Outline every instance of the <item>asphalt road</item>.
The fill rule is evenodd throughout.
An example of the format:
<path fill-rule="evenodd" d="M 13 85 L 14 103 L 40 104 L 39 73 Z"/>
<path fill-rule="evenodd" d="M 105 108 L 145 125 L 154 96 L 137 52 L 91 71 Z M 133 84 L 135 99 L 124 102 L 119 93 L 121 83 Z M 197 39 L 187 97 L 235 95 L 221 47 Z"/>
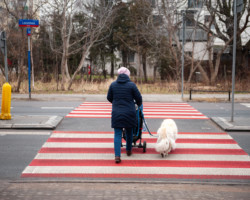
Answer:
<path fill-rule="evenodd" d="M 30 163 L 41 147 L 45 143 L 49 136 L 50 132 L 49 130 L 12 130 L 2 129 L 0 132 L 0 179 L 18 180 L 23 169 Z M 80 105 L 82 101 L 24 101 L 16 100 L 12 102 L 12 115 L 54 115 L 65 116 L 76 107 Z M 56 130 L 69 131 L 113 131 L 110 125 L 110 119 L 105 118 L 101 119 L 89 118 L 65 118 L 58 126 Z M 180 132 L 224 132 L 215 124 L 209 120 L 180 120 L 175 120 Z M 221 116 L 226 116 L 230 115 L 230 103 L 198 103 L 192 102 L 191 105 L 208 117 Z M 231 132 L 229 133 L 247 153 L 250 154 L 250 133 L 244 132 Z M 250 109 L 239 103 L 235 103 L 235 114 L 238 116 L 250 116 Z M 147 123 L 151 132 L 157 131 L 162 121 L 161 119 L 147 119 Z"/>
<path fill-rule="evenodd" d="M 23 180 L 20 176 L 25 167 L 33 160 L 39 150 L 50 136 L 51 130 L 0 129 L 0 200 L 14 199 L 37 199 L 96 199 L 159 199 L 204 199 L 208 200 L 213 199 L 249 199 L 250 192 L 249 185 L 230 183 L 230 180 L 225 183 L 197 181 L 193 182 L 170 182 L 166 183 L 158 182 L 150 183 L 150 181 L 129 183 L 124 182 L 124 180 L 112 182 L 100 182 L 96 181 L 82 182 L 78 179 L 56 181 L 47 179 L 38 181 L 27 179 Z M 65 116 L 76 107 L 80 105 L 84 100 L 79 99 L 71 101 L 67 99 L 57 100 L 50 101 L 38 101 L 16 100 L 12 101 L 12 115 L 52 115 Z M 80 118 L 65 118 L 58 126 L 55 130 L 70 131 L 113 131 L 110 126 L 110 119 Z M 225 132 L 210 120 L 180 120 L 175 120 L 180 132 Z M 188 102 L 195 108 L 208 117 L 229 117 L 231 113 L 231 103 L 206 103 Z M 249 155 L 250 153 L 250 133 L 246 132 L 228 132 Z M 235 116 L 250 116 L 250 108 L 236 102 L 235 107 Z M 162 119 L 147 119 L 147 121 L 150 131 L 156 131 L 160 125 Z"/>

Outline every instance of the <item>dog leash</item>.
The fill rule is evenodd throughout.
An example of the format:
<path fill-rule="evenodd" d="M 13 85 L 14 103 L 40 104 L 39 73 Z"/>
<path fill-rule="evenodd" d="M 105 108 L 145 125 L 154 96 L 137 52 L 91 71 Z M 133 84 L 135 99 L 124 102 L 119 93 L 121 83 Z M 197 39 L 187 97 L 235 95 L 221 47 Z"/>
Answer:
<path fill-rule="evenodd" d="M 153 137 L 159 138 L 158 137 L 158 136 L 153 135 L 150 131 L 145 120 L 144 115 L 142 109 L 143 109 L 141 105 L 140 107 L 138 107 L 141 112 L 143 121 L 147 130 L 150 136 L 151 135 Z"/>

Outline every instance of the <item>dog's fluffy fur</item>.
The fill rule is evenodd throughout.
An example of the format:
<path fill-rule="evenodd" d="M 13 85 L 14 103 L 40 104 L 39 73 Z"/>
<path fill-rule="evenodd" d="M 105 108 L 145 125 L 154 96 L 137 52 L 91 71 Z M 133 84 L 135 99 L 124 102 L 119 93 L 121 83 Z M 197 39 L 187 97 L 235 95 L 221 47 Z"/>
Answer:
<path fill-rule="evenodd" d="M 160 153 L 162 156 L 163 157 L 167 156 L 170 151 L 175 149 L 176 148 L 176 144 L 175 142 L 177 138 L 178 130 L 175 122 L 171 119 L 165 119 L 162 123 L 160 127 L 157 132 L 158 139 L 155 147 L 156 151 Z"/>

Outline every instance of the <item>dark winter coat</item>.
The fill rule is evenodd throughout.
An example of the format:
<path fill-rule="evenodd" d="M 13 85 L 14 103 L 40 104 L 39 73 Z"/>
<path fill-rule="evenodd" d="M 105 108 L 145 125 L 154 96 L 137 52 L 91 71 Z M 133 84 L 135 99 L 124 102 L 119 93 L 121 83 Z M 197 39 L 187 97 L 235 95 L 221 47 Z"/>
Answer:
<path fill-rule="evenodd" d="M 109 90 L 107 96 L 108 101 L 112 103 L 112 128 L 131 128 L 136 127 L 137 122 L 136 121 L 136 116 L 135 101 L 138 106 L 142 106 L 142 97 L 138 89 L 135 84 L 136 83 L 131 82 L 129 78 L 126 74 L 120 74 L 117 79 L 117 80 L 112 83 L 109 88 Z"/>

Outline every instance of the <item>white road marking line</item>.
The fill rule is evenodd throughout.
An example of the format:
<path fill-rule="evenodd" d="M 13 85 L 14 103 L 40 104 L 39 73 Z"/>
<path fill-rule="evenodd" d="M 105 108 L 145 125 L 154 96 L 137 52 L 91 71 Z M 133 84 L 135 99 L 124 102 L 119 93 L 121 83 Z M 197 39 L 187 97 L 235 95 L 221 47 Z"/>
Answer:
<path fill-rule="evenodd" d="M 241 105 L 245 106 L 249 108 L 250 108 L 250 103 L 241 103 Z"/>
<path fill-rule="evenodd" d="M 114 144 L 112 142 L 108 143 L 86 143 L 68 142 L 46 142 L 43 146 L 43 147 L 58 148 L 114 148 Z M 204 144 L 186 143 L 177 143 L 177 147 L 175 148 L 180 148 L 201 149 L 199 148 L 206 149 L 241 149 L 239 145 L 237 144 Z M 147 143 L 147 148 L 155 148 L 155 143 Z"/>
<path fill-rule="evenodd" d="M 23 172 L 23 176 L 27 173 L 44 174 L 156 174 L 154 175 L 161 174 L 168 174 L 191 175 L 235 175 L 250 176 L 250 168 L 218 168 L 196 167 L 132 167 L 128 166 L 122 167 L 114 166 L 116 167 L 108 166 L 95 166 L 93 167 L 87 166 L 34 166 L 28 166 Z"/>
<path fill-rule="evenodd" d="M 148 115 L 152 114 L 163 115 L 177 115 L 175 114 L 182 115 L 180 114 L 187 115 L 202 115 L 201 113 L 183 112 L 184 113 L 180 112 L 171 112 L 167 111 L 163 113 L 164 112 L 150 112 L 144 111 L 144 114 Z M 111 111 L 88 111 L 84 110 L 83 112 L 83 110 L 81 111 L 75 110 L 70 113 L 71 114 L 91 114 L 89 113 L 93 114 L 96 113 L 107 114 L 111 114 Z"/>
<path fill-rule="evenodd" d="M 50 110 L 57 109 L 74 109 L 74 107 L 41 107 L 41 109 L 52 109 Z"/>
<path fill-rule="evenodd" d="M 113 133 L 109 134 L 79 134 L 69 133 L 71 134 L 65 133 L 53 133 L 51 136 L 51 138 L 114 138 L 114 134 Z M 228 135 L 215 135 L 203 134 L 205 135 L 199 134 L 178 134 L 177 138 L 188 139 L 232 139 L 232 137 Z M 143 134 L 142 136 L 142 140 L 144 138 L 153 138 L 158 139 L 155 137 L 150 136 L 152 135 L 147 134 Z"/>
<path fill-rule="evenodd" d="M 166 158 L 162 158 L 160 154 L 145 154 L 141 153 L 143 154 L 133 154 L 129 157 L 125 154 L 121 154 L 122 160 L 187 160 L 214 161 L 250 161 L 250 157 L 247 155 L 210 155 L 198 154 L 200 155 L 194 154 L 169 154 Z M 112 153 L 101 153 L 103 154 L 97 153 L 99 154 L 91 153 L 38 153 L 35 159 L 43 159 L 64 160 L 68 160 L 66 159 L 73 160 L 113 160 L 114 158 L 114 154 Z"/>
<path fill-rule="evenodd" d="M 145 116 L 145 118 L 155 118 L 160 119 L 160 118 L 164 119 L 165 118 L 182 119 L 208 119 L 207 117 L 203 115 L 199 116 L 192 116 L 194 115 L 187 116 L 183 116 L 169 115 L 165 114 L 163 115 L 151 115 L 153 116 L 149 115 Z M 92 114 L 83 115 L 79 114 L 68 114 L 67 117 L 72 117 L 72 118 L 76 117 L 77 119 L 77 117 L 81 118 L 81 117 L 85 118 L 92 117 L 98 118 L 99 117 L 109 118 L 111 117 L 111 113 L 109 114 L 98 115 Z"/>
<path fill-rule="evenodd" d="M 50 132 L 17 132 L 19 131 L 15 132 L 10 132 L 4 131 L 6 132 L 0 132 L 0 135 L 49 135 L 52 133 Z"/>

